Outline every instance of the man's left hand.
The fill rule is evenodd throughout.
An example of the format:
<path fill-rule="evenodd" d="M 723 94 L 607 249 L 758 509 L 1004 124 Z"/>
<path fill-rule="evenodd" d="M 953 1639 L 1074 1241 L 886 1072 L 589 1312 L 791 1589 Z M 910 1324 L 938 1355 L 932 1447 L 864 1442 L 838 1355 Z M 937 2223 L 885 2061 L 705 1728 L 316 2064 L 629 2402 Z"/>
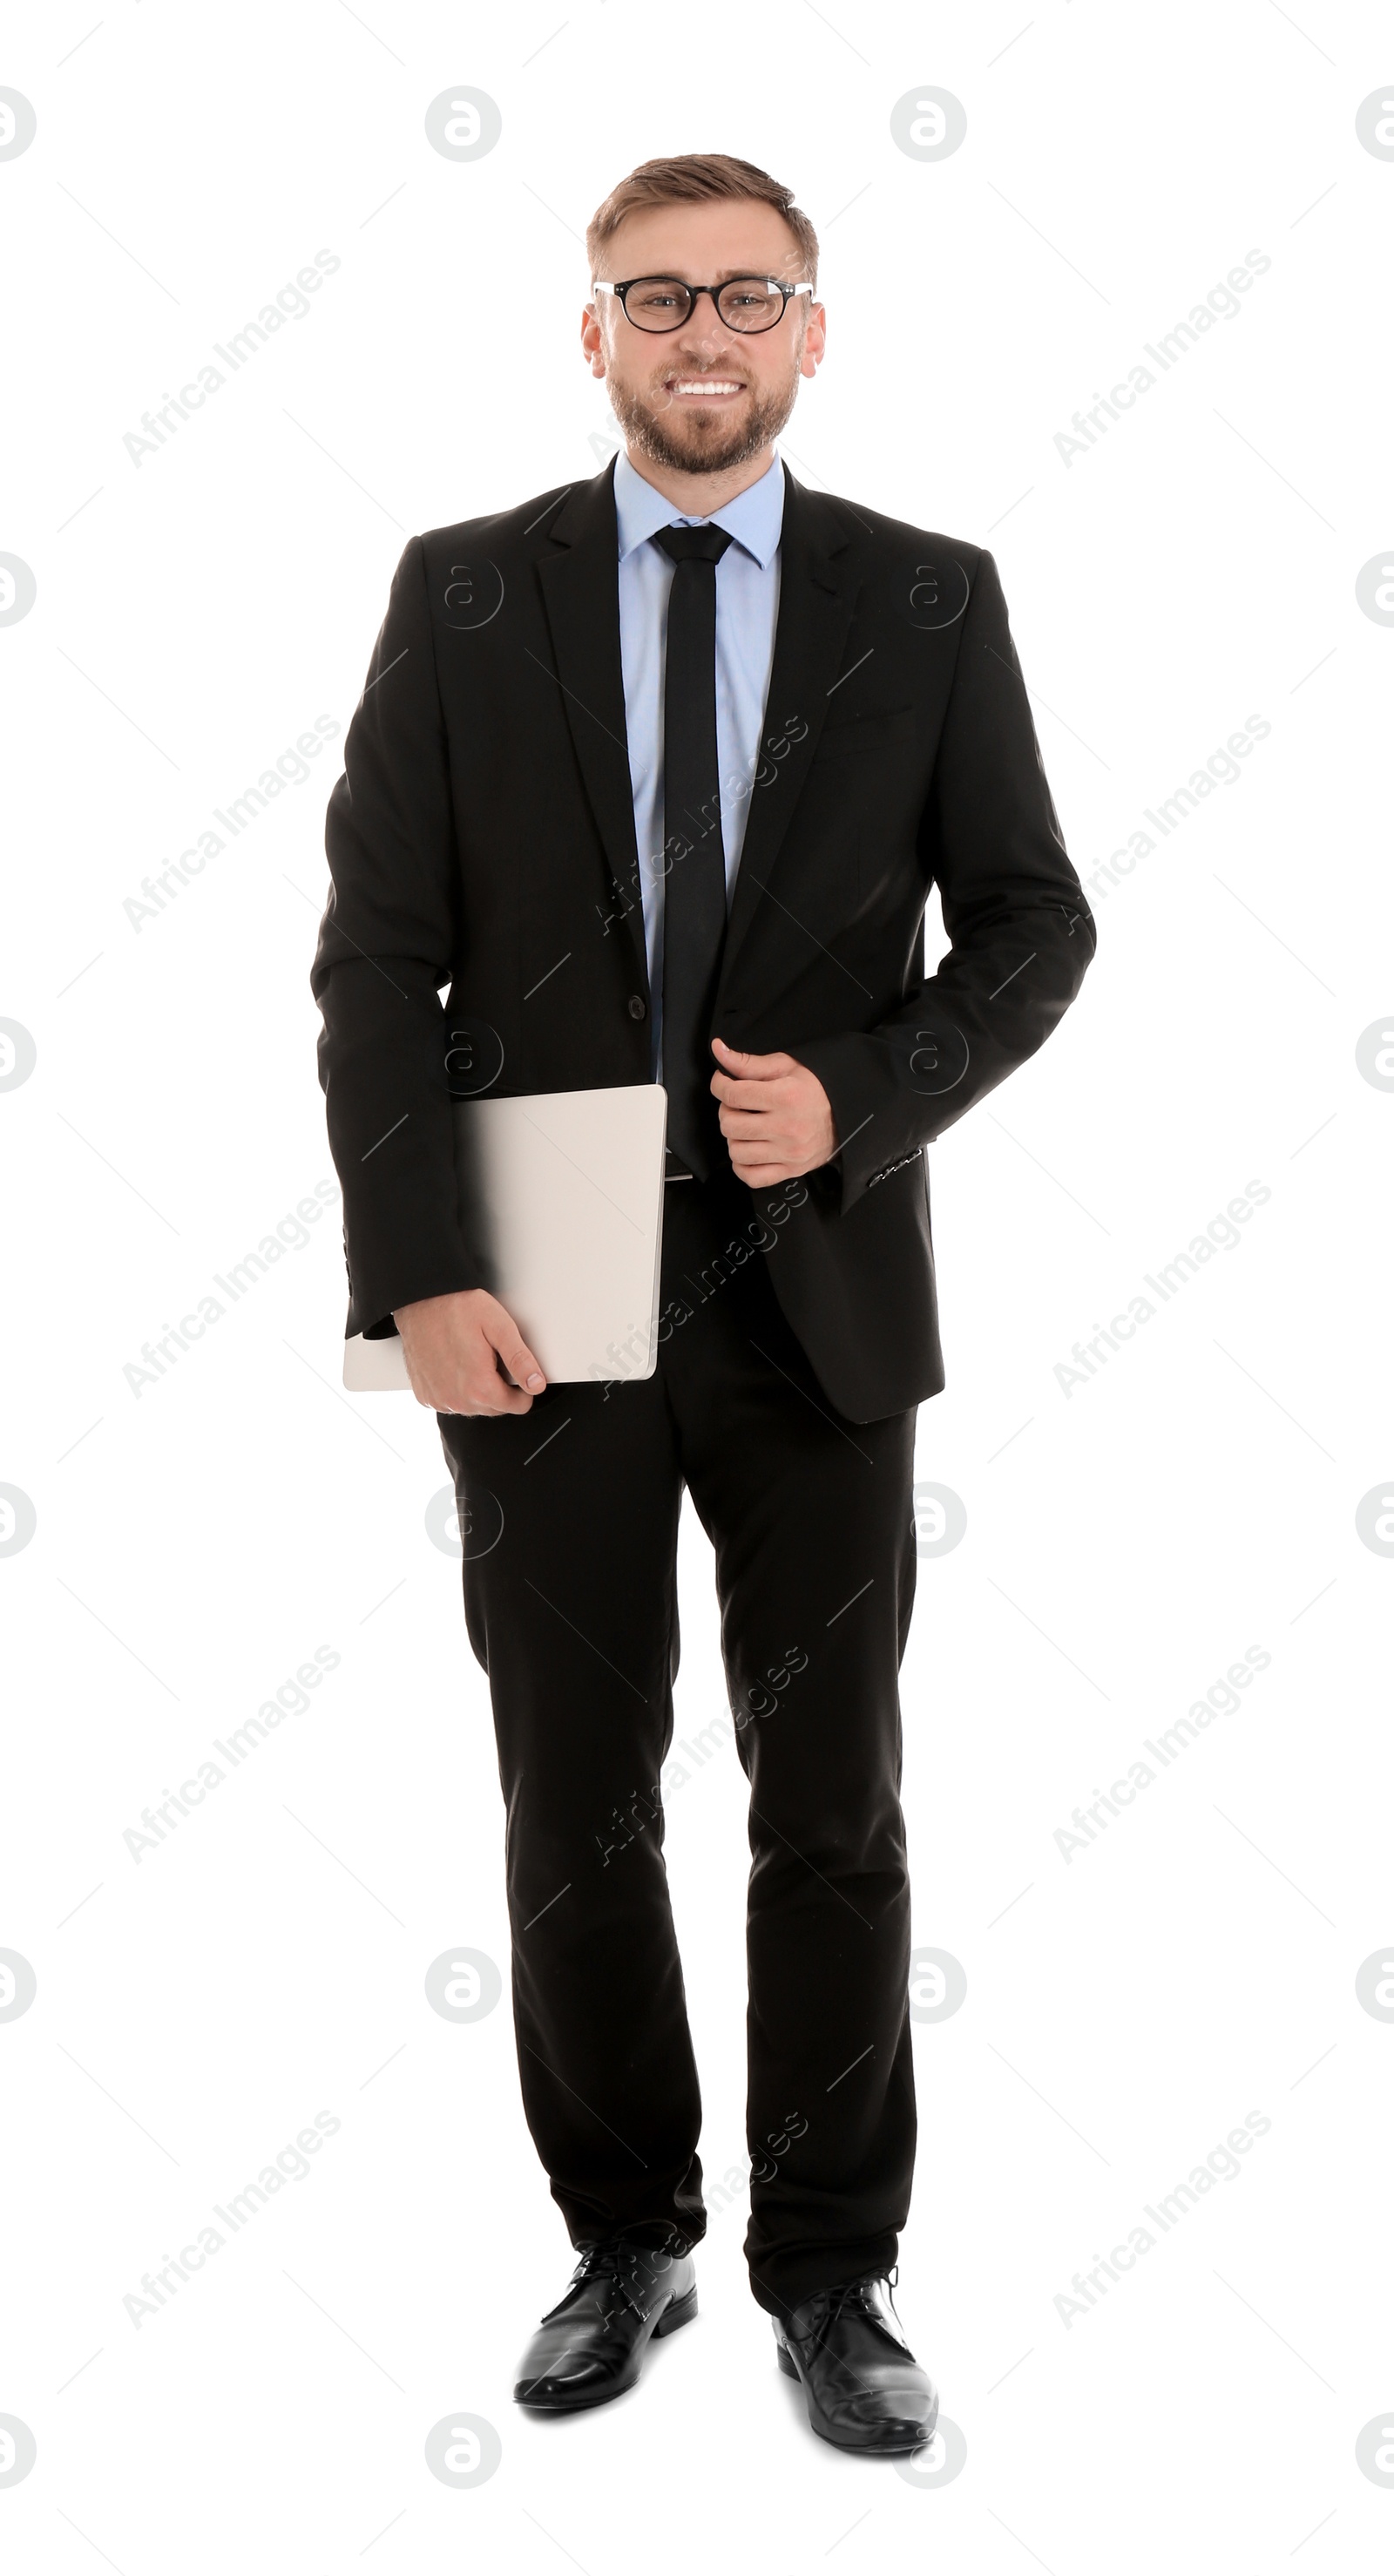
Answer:
<path fill-rule="evenodd" d="M 751 1188 L 761 1188 L 801 1176 L 827 1163 L 838 1147 L 831 1103 L 816 1075 L 786 1053 L 756 1054 L 738 1051 L 716 1037 L 711 1041 L 720 1069 L 712 1078 L 711 1089 L 720 1104 L 720 1124 L 735 1175 Z"/>

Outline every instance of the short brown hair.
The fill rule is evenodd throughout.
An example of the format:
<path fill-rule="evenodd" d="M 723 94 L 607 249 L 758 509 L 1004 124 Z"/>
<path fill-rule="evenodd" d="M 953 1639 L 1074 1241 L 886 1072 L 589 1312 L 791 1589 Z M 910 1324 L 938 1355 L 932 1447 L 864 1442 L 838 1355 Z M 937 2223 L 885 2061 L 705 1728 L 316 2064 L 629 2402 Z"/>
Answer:
<path fill-rule="evenodd" d="M 784 219 L 797 243 L 800 261 L 810 281 L 816 286 L 819 249 L 816 232 L 808 217 L 793 203 L 793 192 L 755 164 L 724 154 L 688 154 L 651 160 L 638 166 L 611 191 L 587 227 L 586 244 L 592 279 L 598 274 L 604 250 L 626 215 L 645 207 L 715 198 L 756 200 L 771 204 Z"/>

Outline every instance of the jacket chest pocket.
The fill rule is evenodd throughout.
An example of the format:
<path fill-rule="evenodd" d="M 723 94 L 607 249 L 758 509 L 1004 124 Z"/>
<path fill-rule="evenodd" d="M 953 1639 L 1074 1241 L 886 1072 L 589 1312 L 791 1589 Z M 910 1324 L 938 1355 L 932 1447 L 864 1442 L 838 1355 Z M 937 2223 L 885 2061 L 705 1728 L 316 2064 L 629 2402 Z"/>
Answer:
<path fill-rule="evenodd" d="M 872 711 L 860 715 L 832 720 L 825 724 L 814 757 L 815 768 L 825 761 L 868 756 L 897 749 L 911 740 L 918 710 L 908 705 L 898 708 Z"/>

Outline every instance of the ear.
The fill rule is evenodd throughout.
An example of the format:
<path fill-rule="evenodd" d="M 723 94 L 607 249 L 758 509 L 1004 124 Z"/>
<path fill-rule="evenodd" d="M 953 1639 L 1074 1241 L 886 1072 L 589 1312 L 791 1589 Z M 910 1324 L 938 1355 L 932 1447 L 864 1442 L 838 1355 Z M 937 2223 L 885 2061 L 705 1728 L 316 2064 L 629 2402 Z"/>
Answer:
<path fill-rule="evenodd" d="M 606 373 L 606 361 L 603 329 L 595 306 L 592 302 L 584 308 L 581 324 L 581 346 L 584 357 L 589 361 L 593 377 L 603 379 Z"/>

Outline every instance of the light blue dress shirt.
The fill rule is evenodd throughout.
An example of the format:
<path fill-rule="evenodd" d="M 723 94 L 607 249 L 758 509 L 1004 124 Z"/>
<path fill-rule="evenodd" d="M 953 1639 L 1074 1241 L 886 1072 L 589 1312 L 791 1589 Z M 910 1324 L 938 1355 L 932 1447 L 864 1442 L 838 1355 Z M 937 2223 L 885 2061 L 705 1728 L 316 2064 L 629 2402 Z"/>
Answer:
<path fill-rule="evenodd" d="M 719 526 L 734 538 L 716 567 L 716 714 L 718 767 L 728 912 L 740 860 L 771 672 L 779 595 L 779 548 L 784 500 L 784 474 L 777 454 L 765 475 L 707 518 L 683 514 L 638 472 L 622 449 L 616 459 L 614 486 L 618 528 L 620 633 L 628 747 L 652 1013 L 651 1050 L 654 1080 L 661 1080 L 664 895 L 663 736 L 667 606 L 675 564 L 652 539 L 656 530 L 674 524 Z"/>

